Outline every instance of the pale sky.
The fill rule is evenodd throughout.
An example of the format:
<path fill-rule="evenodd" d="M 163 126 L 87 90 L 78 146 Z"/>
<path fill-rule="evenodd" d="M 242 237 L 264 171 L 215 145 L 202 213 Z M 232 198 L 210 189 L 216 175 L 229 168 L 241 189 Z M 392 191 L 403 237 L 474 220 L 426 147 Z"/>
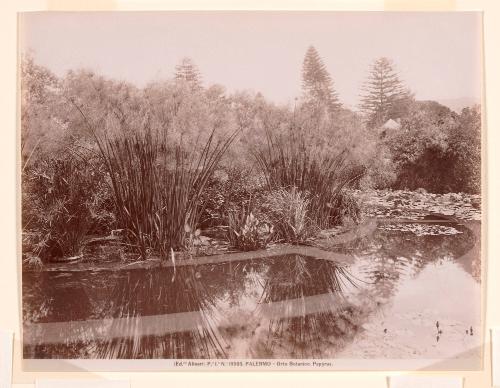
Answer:
<path fill-rule="evenodd" d="M 481 67 L 481 14 L 469 12 L 446 13 L 320 12 L 213 12 L 207 12 L 39 13 L 26 13 L 21 16 L 20 39 L 21 50 L 31 50 L 37 63 L 47 67 L 61 77 L 70 69 L 87 68 L 109 77 L 130 81 L 141 87 L 154 80 L 171 77 L 175 67 L 183 57 L 191 57 L 200 69 L 206 85 L 217 83 L 226 87 L 228 91 L 245 90 L 260 92 L 267 98 L 278 103 L 288 103 L 300 94 L 302 61 L 309 44 L 316 47 L 333 79 L 341 101 L 350 107 L 358 103 L 359 89 L 366 77 L 370 65 L 374 59 L 385 55 L 393 60 L 401 78 L 419 99 L 441 100 L 463 98 L 480 99 Z"/>

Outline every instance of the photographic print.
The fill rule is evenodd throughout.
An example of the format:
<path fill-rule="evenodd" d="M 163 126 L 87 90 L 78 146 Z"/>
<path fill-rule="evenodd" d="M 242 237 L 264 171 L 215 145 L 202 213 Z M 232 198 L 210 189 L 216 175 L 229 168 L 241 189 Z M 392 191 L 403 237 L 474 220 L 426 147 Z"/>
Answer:
<path fill-rule="evenodd" d="M 479 12 L 39 12 L 19 14 L 20 140 L 23 360 L 136 360 L 162 360 L 161 368 L 249 369 L 480 369 L 482 364 L 481 166 L 482 18 Z"/>

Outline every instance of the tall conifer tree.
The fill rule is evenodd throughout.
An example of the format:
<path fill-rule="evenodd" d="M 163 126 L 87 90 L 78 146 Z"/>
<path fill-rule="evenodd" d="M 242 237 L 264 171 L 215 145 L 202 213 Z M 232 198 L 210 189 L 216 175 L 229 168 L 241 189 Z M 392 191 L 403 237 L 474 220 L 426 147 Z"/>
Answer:
<path fill-rule="evenodd" d="M 307 51 L 303 62 L 302 73 L 302 86 L 305 103 L 317 107 L 326 107 L 330 113 L 334 112 L 339 109 L 341 105 L 338 99 L 337 93 L 334 91 L 333 81 L 316 49 L 312 46 L 310 46 Z"/>
<path fill-rule="evenodd" d="M 374 61 L 367 79 L 362 89 L 361 102 L 360 106 L 367 119 L 369 127 L 376 127 L 381 125 L 389 119 L 398 119 L 404 114 L 413 98 L 411 94 L 400 79 L 394 68 L 392 61 L 384 57 L 382 57 Z"/>
<path fill-rule="evenodd" d="M 196 90 L 202 89 L 201 88 L 202 83 L 201 78 L 201 74 L 198 68 L 190 58 L 186 57 L 181 60 L 181 62 L 175 67 L 175 79 L 181 81 L 185 82 L 189 85 L 191 89 Z"/>

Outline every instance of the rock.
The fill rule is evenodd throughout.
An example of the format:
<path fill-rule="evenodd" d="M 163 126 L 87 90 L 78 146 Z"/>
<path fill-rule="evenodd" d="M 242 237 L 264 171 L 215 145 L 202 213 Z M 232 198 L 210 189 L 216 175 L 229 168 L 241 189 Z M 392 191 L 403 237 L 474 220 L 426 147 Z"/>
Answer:
<path fill-rule="evenodd" d="M 427 215 L 426 215 L 422 218 L 425 220 L 449 220 L 449 217 L 443 215 L 432 213 Z"/>

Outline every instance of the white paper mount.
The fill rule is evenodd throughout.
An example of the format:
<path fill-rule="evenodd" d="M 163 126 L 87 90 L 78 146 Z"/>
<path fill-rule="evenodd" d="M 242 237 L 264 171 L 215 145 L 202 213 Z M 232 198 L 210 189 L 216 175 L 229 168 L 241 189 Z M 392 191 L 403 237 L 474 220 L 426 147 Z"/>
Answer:
<path fill-rule="evenodd" d="M 463 378 L 454 376 L 426 376 L 404 375 L 402 376 L 391 376 L 389 379 L 389 387 L 392 388 L 463 388 Z"/>
<path fill-rule="evenodd" d="M 42 380 L 37 380 L 35 388 L 69 388 L 67 387 L 76 388 L 130 388 L 130 382 L 127 380 L 101 380 L 83 379 L 79 380 L 65 379 L 44 379 Z"/>
<path fill-rule="evenodd" d="M 11 388 L 12 382 L 12 363 L 13 341 L 13 333 L 8 331 L 0 330 L 0 388 Z"/>
<path fill-rule="evenodd" d="M 492 383 L 493 387 L 500 387 L 500 328 L 493 328 L 491 331 L 491 335 L 492 357 Z"/>

